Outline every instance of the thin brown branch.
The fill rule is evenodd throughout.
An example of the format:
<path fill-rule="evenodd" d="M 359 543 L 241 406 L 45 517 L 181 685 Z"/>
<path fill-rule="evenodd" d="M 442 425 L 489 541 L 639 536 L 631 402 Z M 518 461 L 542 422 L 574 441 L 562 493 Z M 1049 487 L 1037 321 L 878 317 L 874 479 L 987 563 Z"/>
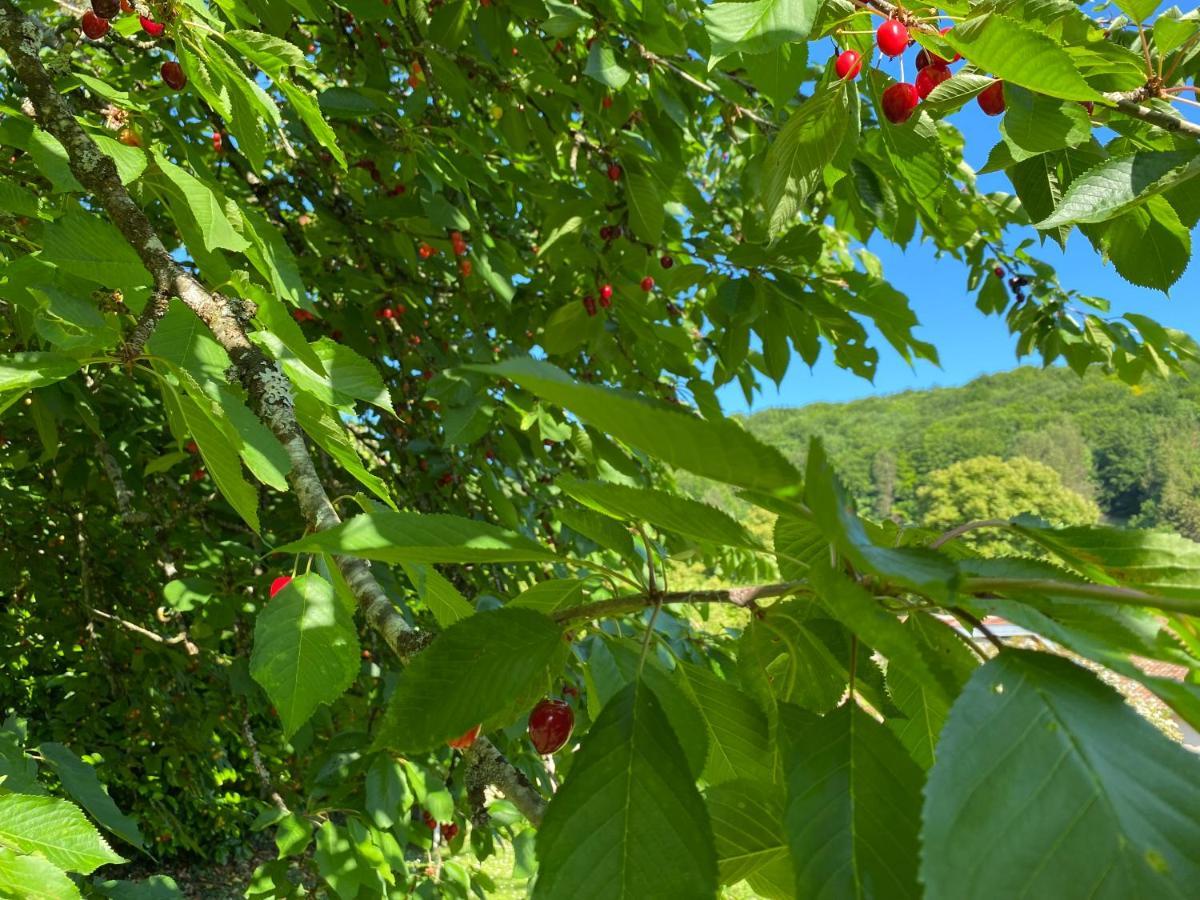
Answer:
<path fill-rule="evenodd" d="M 242 733 L 251 752 L 251 758 L 252 764 L 263 786 L 264 790 L 275 806 L 284 814 L 290 814 L 290 810 L 286 803 L 275 787 L 269 771 L 263 761 L 251 725 L 248 712 L 243 712 Z"/>
<path fill-rule="evenodd" d="M 169 646 L 182 644 L 188 655 L 195 656 L 200 653 L 198 646 L 193 643 L 186 632 L 181 632 L 173 637 L 168 638 L 135 623 L 99 609 L 89 607 L 88 612 L 115 623 L 126 629 L 142 636 L 157 643 Z"/>
<path fill-rule="evenodd" d="M 124 337 L 120 354 L 121 358 L 126 365 L 132 365 L 133 361 L 139 357 L 158 323 L 166 314 L 169 308 L 169 295 L 161 291 L 156 291 L 148 301 L 136 323 Z"/>
<path fill-rule="evenodd" d="M 806 586 L 806 582 L 796 581 L 743 587 L 652 593 L 631 594 L 591 603 L 563 610 L 555 614 L 554 619 L 561 624 L 576 621 L 583 621 L 635 612 L 658 603 L 666 605 L 676 604 L 725 603 L 748 609 L 755 609 L 758 600 L 784 596 L 800 591 Z"/>
<path fill-rule="evenodd" d="M 1010 524 L 1009 520 L 999 519 L 988 519 L 969 522 L 955 527 L 947 531 L 932 541 L 928 545 L 930 549 L 936 549 L 957 538 L 972 531 L 987 528 L 1006 527 Z"/>
<path fill-rule="evenodd" d="M 479 802 L 481 785 L 494 784 L 525 816 L 536 827 L 540 827 L 547 805 L 546 800 L 521 771 L 515 768 L 487 738 L 481 736 L 464 754 L 468 766 L 467 785 L 469 794 L 475 794 L 475 802 Z"/>

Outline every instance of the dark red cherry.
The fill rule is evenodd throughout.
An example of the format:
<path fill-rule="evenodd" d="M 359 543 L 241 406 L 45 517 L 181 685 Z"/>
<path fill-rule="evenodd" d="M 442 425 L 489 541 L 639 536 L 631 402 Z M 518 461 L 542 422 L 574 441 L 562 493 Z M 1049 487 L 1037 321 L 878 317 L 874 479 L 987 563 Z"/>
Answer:
<path fill-rule="evenodd" d="M 529 717 L 528 728 L 531 742 L 539 754 L 546 755 L 553 754 L 562 748 L 570 738 L 574 724 L 574 714 L 570 706 L 565 701 L 557 699 L 544 699 L 535 706 Z"/>

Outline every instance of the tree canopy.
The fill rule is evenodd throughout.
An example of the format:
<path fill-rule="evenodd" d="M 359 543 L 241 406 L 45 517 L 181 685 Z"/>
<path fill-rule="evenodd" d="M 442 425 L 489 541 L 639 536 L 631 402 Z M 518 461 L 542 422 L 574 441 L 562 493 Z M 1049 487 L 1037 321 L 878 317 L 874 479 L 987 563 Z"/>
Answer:
<path fill-rule="evenodd" d="M 1200 14 L 1121 0 L 1112 16 L 1067 2 L 952 3 L 919 12 L 878 0 L 721 0 L 715 3 L 587 0 L 92 0 L 89 8 L 0 0 L 0 141 L 0 632 L 11 651 L 0 662 L 0 895 L 162 896 L 173 884 L 132 876 L 166 854 L 224 858 L 266 831 L 279 853 L 255 869 L 246 896 L 486 896 L 498 889 L 486 861 L 505 852 L 533 897 L 707 897 L 740 883 L 761 896 L 1184 896 L 1200 876 L 1200 762 L 1139 717 L 1090 672 L 1053 654 L 1006 647 L 982 622 L 999 615 L 1144 686 L 1191 726 L 1200 728 L 1200 546 L 1176 534 L 998 517 L 936 531 L 861 516 L 819 437 L 807 442 L 802 461 L 723 415 L 716 389 L 735 383 L 745 393 L 823 355 L 869 379 L 882 352 L 937 362 L 912 310 L 866 243 L 924 241 L 967 267 L 963 301 L 1006 319 L 1019 353 L 1136 383 L 1183 373 L 1200 357 L 1193 339 L 1062 284 L 1036 242 L 1073 243 L 1134 285 L 1166 293 L 1187 266 L 1200 207 L 1200 126 L 1190 120 L 1200 60 Z M 966 165 L 956 119 L 970 103 L 996 118 L 996 143 L 981 173 Z M 1195 516 L 1183 484 L 1195 447 L 1181 442 L 1160 470 L 1175 519 Z M 722 485 L 756 513 L 740 517 L 680 489 L 681 475 Z M 983 558 L 964 537 L 986 526 L 1038 552 Z M 872 446 L 869 470 L 893 485 L 909 473 Z M 1185 681 L 1145 674 L 1135 658 L 1181 667 Z M 1012 191 L 982 191 L 982 172 L 1004 172 Z M 745 523 L 772 520 L 770 542 Z"/>

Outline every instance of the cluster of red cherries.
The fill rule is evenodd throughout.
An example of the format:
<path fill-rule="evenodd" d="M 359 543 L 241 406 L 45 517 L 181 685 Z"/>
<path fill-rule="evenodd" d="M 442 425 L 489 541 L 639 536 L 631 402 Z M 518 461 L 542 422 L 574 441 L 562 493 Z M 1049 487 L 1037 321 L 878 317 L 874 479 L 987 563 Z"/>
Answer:
<path fill-rule="evenodd" d="M 885 89 L 881 99 L 884 116 L 893 124 L 901 124 L 909 119 L 921 100 L 926 99 L 937 86 L 951 77 L 949 64 L 962 58 L 957 52 L 952 60 L 947 60 L 923 48 L 917 55 L 916 62 L 918 72 L 914 83 L 898 82 Z M 907 26 L 898 19 L 887 19 L 876 30 L 876 43 L 882 53 L 889 58 L 896 58 L 912 43 Z M 989 115 L 998 115 L 1004 111 L 1005 104 L 1002 81 L 996 81 L 978 95 L 977 100 L 982 110 Z M 854 50 L 844 50 L 835 60 L 835 71 L 842 80 L 852 80 L 858 77 L 862 64 L 861 54 Z M 941 34 L 946 34 L 951 28 L 941 28 Z"/>
<path fill-rule="evenodd" d="M 84 13 L 81 20 L 81 30 L 89 40 L 98 41 L 106 35 L 111 27 L 111 20 L 121 13 L 130 13 L 134 11 L 132 4 L 127 0 L 91 0 L 91 8 Z M 176 61 L 167 61 L 161 65 L 160 74 L 164 82 L 175 91 L 182 90 L 187 82 L 187 78 L 180 64 Z M 139 22 L 144 32 L 154 38 L 161 37 L 166 26 L 143 15 L 139 15 Z M 220 147 L 217 135 L 214 135 L 214 148 L 220 153 Z"/>

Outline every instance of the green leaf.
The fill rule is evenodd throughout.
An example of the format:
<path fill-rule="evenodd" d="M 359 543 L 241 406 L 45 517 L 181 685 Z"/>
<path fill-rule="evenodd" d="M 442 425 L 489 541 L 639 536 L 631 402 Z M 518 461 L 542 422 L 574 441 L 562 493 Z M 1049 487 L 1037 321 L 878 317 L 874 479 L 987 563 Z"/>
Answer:
<path fill-rule="evenodd" d="M 40 855 L 23 854 L 0 845 L 0 896 L 16 898 L 23 900 L 77 900 L 81 896 L 77 887 L 65 872 Z"/>
<path fill-rule="evenodd" d="M 322 115 L 319 100 L 316 94 L 292 82 L 287 77 L 275 82 L 319 144 L 328 150 L 343 170 L 347 168 L 346 157 L 338 142 L 336 133 Z"/>
<path fill-rule="evenodd" d="M 682 750 L 653 691 L 640 681 L 633 681 L 608 702 L 582 742 L 565 781 L 553 797 L 537 835 L 538 877 L 533 894 L 534 900 L 630 897 L 683 898 L 716 896 L 717 866 L 712 832 L 706 809 L 689 773 Z"/>
<path fill-rule="evenodd" d="M 804 598 L 774 604 L 753 620 L 738 645 L 738 673 L 741 682 L 765 709 L 773 709 L 778 701 L 797 704 L 815 712 L 826 712 L 836 706 L 846 689 L 847 675 L 844 667 L 817 631 L 819 624 L 812 621 L 812 600 Z"/>
<path fill-rule="evenodd" d="M 72 209 L 45 229 L 42 258 L 57 265 L 61 269 L 87 281 L 109 287 L 132 289 L 151 284 L 152 279 L 135 252 L 112 224 L 94 213 L 86 213 L 79 209 Z"/>
<path fill-rule="evenodd" d="M 732 885 L 747 879 L 758 896 L 788 900 L 794 896 L 794 874 L 784 829 L 784 803 L 778 787 L 770 783 L 743 779 L 708 788 L 705 797 L 714 835 L 721 885 Z"/>
<path fill-rule="evenodd" d="M 916 881 L 922 774 L 895 737 L 851 700 L 822 718 L 787 707 L 781 721 L 787 796 L 785 823 L 795 874 L 796 897 L 845 897 L 914 898 L 922 896 Z"/>
<path fill-rule="evenodd" d="M 861 570 L 888 578 L 934 597 L 946 598 L 956 577 L 955 567 L 948 559 L 935 552 L 916 548 L 897 548 L 882 546 L 872 540 L 863 521 L 855 514 L 853 503 L 829 463 L 822 442 L 815 437 L 811 440 L 807 463 L 806 498 L 817 523 L 833 543 Z"/>
<path fill-rule="evenodd" d="M 1160 0 L 1115 0 L 1115 5 L 1138 23 L 1145 22 L 1154 12 L 1158 8 Z"/>
<path fill-rule="evenodd" d="M 316 443 L 361 484 L 390 507 L 395 508 L 395 502 L 384 480 L 367 469 L 363 462 L 351 436 L 340 418 L 333 414 L 327 406 L 314 396 L 305 392 L 298 392 L 295 397 L 295 413 L 300 426 Z"/>
<path fill-rule="evenodd" d="M 95 888 L 102 896 L 117 900 L 185 900 L 185 896 L 172 877 L 162 875 L 154 875 L 137 881 L 123 880 L 93 881 Z"/>
<path fill-rule="evenodd" d="M 42 743 L 39 748 L 41 755 L 54 770 L 67 793 L 83 807 L 100 825 L 139 849 L 145 841 L 135 820 L 121 812 L 97 777 L 96 770 L 64 745 L 56 743 Z"/>
<path fill-rule="evenodd" d="M 629 80 L 631 76 L 629 71 L 622 67 L 617 61 L 613 50 L 598 39 L 591 47 L 584 70 L 584 74 L 603 85 L 614 90 L 620 90 Z"/>
<path fill-rule="evenodd" d="M 699 710 L 708 733 L 709 752 L 703 772 L 704 780 L 712 786 L 739 778 L 770 781 L 773 768 L 773 755 L 769 747 L 766 717 L 751 697 L 732 684 L 706 669 L 691 663 L 681 662 L 675 668 L 675 680 Z"/>
<path fill-rule="evenodd" d="M 788 580 L 798 580 L 804 578 L 810 565 L 828 556 L 830 545 L 823 532 L 812 520 L 781 514 L 776 517 L 773 532 L 773 545 L 780 576 Z"/>
<path fill-rule="evenodd" d="M 351 348 L 324 337 L 311 345 L 324 367 L 326 375 L 316 372 L 298 358 L 272 333 L 259 331 L 254 333 L 253 338 L 267 347 L 282 364 L 286 374 L 296 387 L 311 394 L 330 406 L 344 407 L 352 405 L 353 400 L 362 400 L 394 414 L 390 396 L 379 372 L 374 365 Z"/>
<path fill-rule="evenodd" d="M 721 545 L 758 550 L 763 546 L 735 520 L 723 512 L 702 502 L 662 491 L 602 482 L 588 482 L 561 475 L 555 482 L 566 494 L 592 509 L 622 521 L 645 522 L 692 539 Z"/>
<path fill-rule="evenodd" d="M 378 828 L 389 829 L 411 809 L 414 795 L 408 783 L 403 766 L 387 754 L 380 754 L 371 765 L 366 774 L 364 791 L 365 795 L 365 811 Z"/>
<path fill-rule="evenodd" d="M 535 610 L 545 615 L 551 615 L 557 611 L 579 605 L 586 599 L 585 588 L 587 583 L 581 579 L 550 579 L 537 583 L 509 601 L 507 605 Z"/>
<path fill-rule="evenodd" d="M 721 59 L 733 53 L 756 54 L 767 53 L 785 44 L 804 41 L 810 33 L 817 11 L 821 4 L 818 0 L 750 0 L 750 2 L 721 2 L 712 4 L 703 10 L 706 30 L 711 42 L 710 69 Z"/>
<path fill-rule="evenodd" d="M 498 364 L 467 366 L 463 368 L 506 378 L 550 402 L 568 409 L 589 423 L 636 448 L 672 465 L 717 480 L 763 490 L 800 487 L 800 475 L 778 450 L 761 443 L 738 424 L 729 420 L 704 420 L 669 406 L 616 390 L 577 383 L 559 369 L 547 363 L 530 359 L 512 359 Z"/>
<path fill-rule="evenodd" d="M 1173 208 L 1163 196 L 1152 196 L 1141 205 L 1099 226 L 1099 246 L 1122 277 L 1133 284 L 1166 292 L 1182 275 L 1191 259 L 1191 242 L 1189 229 L 1183 225 Z"/>
<path fill-rule="evenodd" d="M 1054 211 L 1034 226 L 1043 230 L 1057 226 L 1104 222 L 1135 207 L 1149 197 L 1170 189 L 1200 174 L 1200 155 L 1193 149 L 1166 151 L 1143 151 L 1107 158 L 1072 181 Z"/>
<path fill-rule="evenodd" d="M 303 74 L 312 71 L 312 66 L 300 48 L 286 41 L 268 34 L 247 30 L 232 30 L 224 33 L 222 37 L 267 74 L 282 88 L 286 87 L 288 68 L 294 68 Z"/>
<path fill-rule="evenodd" d="M 18 352 L 16 353 L 0 354 L 0 392 L 23 391 L 43 386 L 67 378 L 79 369 L 80 363 L 74 358 L 60 354 L 45 352 Z"/>
<path fill-rule="evenodd" d="M 763 205 L 768 213 L 770 231 L 779 232 L 792 222 L 812 192 L 822 181 L 823 170 L 834 158 L 844 137 L 849 118 L 848 105 L 848 92 L 843 82 L 839 81 L 820 90 L 794 111 L 768 150 L 762 173 Z M 753 4 L 739 3 L 718 5 L 748 6 Z"/>
<path fill-rule="evenodd" d="M 754 86 L 778 108 L 785 107 L 796 94 L 806 75 L 808 68 L 808 53 L 806 43 L 789 43 L 764 54 L 744 54 L 740 61 L 747 71 Z"/>
<path fill-rule="evenodd" d="M 831 569 L 827 562 L 810 569 L 809 578 L 826 610 L 869 646 L 884 656 L 890 665 L 898 665 L 909 675 L 919 681 L 924 689 L 940 694 L 948 701 L 950 695 L 927 664 L 923 652 L 912 635 L 894 614 L 884 609 L 867 590 L 846 576 Z"/>
<path fill-rule="evenodd" d="M 0 210 L 18 216 L 35 217 L 39 215 L 40 209 L 37 198 L 24 188 L 9 181 L 0 181 Z"/>
<path fill-rule="evenodd" d="M 193 218 L 203 240 L 205 249 L 211 252 L 221 248 L 236 252 L 245 250 L 251 245 L 233 226 L 226 216 L 222 200 L 203 182 L 182 168 L 171 162 L 158 151 L 154 151 L 153 156 L 156 166 L 183 197 L 185 207 Z"/>
<path fill-rule="evenodd" d="M 333 702 L 352 684 L 359 668 L 360 650 L 357 635 L 350 612 L 335 596 L 332 586 L 319 576 L 311 574 L 297 577 L 268 601 L 256 620 L 253 648 L 250 659 L 250 673 L 266 692 L 277 710 L 286 736 L 294 734 L 320 705 Z"/>
<path fill-rule="evenodd" d="M 104 154 L 112 158 L 117 168 L 118 176 L 122 183 L 128 185 L 141 176 L 148 166 L 148 160 L 146 152 L 141 148 L 127 146 L 103 134 L 92 134 L 91 137 Z"/>
<path fill-rule="evenodd" d="M 312 826 L 309 820 L 293 813 L 285 816 L 278 823 L 275 836 L 275 841 L 278 851 L 278 858 L 301 855 L 307 848 L 312 840 Z"/>
<path fill-rule="evenodd" d="M 222 495 L 256 533 L 260 530 L 258 515 L 258 491 L 243 477 L 241 461 L 237 449 L 208 412 L 190 396 L 179 395 L 178 400 L 186 428 L 196 441 L 206 469 Z"/>
<path fill-rule="evenodd" d="M 1039 154 L 1088 143 L 1092 132 L 1089 116 L 1081 105 L 1034 93 L 1016 85 L 1005 85 L 1006 111 L 1000 126 L 1001 132 L 1010 142 L 1026 154 Z"/>
<path fill-rule="evenodd" d="M 930 900 L 968 896 L 1095 897 L 1186 897 L 1200 880 L 1200 759 L 1166 738 L 1091 673 L 1058 656 L 1007 649 L 976 672 L 950 712 L 926 791 L 920 874 Z"/>
<path fill-rule="evenodd" d="M 660 238 L 665 217 L 663 203 L 656 181 L 649 175 L 638 172 L 631 172 L 625 179 L 625 190 L 629 212 L 629 223 L 637 237 L 646 243 L 657 244 Z"/>
<path fill-rule="evenodd" d="M 1052 39 L 1034 28 L 1001 14 L 992 12 L 958 23 L 944 36 L 944 40 L 979 69 L 992 73 L 995 77 L 1035 92 L 1066 100 L 1102 100 L 1100 94 L 1089 86 L 1077 69 L 1066 50 Z"/>
<path fill-rule="evenodd" d="M 478 612 L 450 626 L 410 663 L 401 675 L 378 730 L 375 745 L 409 753 L 429 751 L 481 724 L 485 732 L 507 725 L 545 693 L 565 663 L 569 645 L 564 641 L 561 628 L 547 617 L 527 609 L 503 608 Z"/>
<path fill-rule="evenodd" d="M 937 85 L 921 105 L 922 110 L 935 118 L 940 118 L 960 108 L 992 84 L 994 79 L 989 76 L 967 71 L 959 71 L 949 79 Z"/>
<path fill-rule="evenodd" d="M 0 794 L 0 845 L 24 853 L 39 854 L 55 866 L 66 871 L 88 874 L 103 864 L 126 862 L 103 839 L 76 805 L 61 799 L 23 794 Z"/>
<path fill-rule="evenodd" d="M 474 614 L 475 609 L 462 595 L 454 585 L 431 566 L 415 564 L 404 564 L 405 572 L 421 600 L 432 613 L 439 626 L 445 628 Z"/>
<path fill-rule="evenodd" d="M 1068 565 L 1090 580 L 1098 583 L 1138 588 L 1152 594 L 1190 600 L 1200 600 L 1200 544 L 1168 532 L 1155 532 L 1098 525 L 1053 528 L 1033 520 L 1018 519 L 1013 524 L 1014 529 L 1057 555 Z"/>
<path fill-rule="evenodd" d="M 906 718 L 889 717 L 885 723 L 896 735 L 912 757 L 924 769 L 929 769 L 935 761 L 937 741 L 949 711 L 952 698 L 957 696 L 979 662 L 955 630 L 932 617 L 913 613 L 908 616 L 904 626 L 924 655 L 926 661 L 946 690 L 939 689 L 911 674 L 903 663 L 889 661 L 886 674 L 886 683 L 892 700 Z"/>
<path fill-rule="evenodd" d="M 484 522 L 443 514 L 422 514 L 410 512 L 376 511 L 356 516 L 336 527 L 311 534 L 276 550 L 285 553 L 329 552 L 393 563 L 535 562 L 558 560 L 557 556 L 526 537 Z"/>

